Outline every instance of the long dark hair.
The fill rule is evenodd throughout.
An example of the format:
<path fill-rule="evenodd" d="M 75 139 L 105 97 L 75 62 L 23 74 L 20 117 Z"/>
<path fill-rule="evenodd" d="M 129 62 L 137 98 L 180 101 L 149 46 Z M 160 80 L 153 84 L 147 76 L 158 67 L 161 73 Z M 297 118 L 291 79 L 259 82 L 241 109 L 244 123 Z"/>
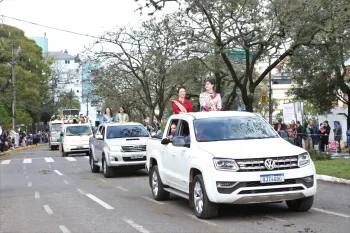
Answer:
<path fill-rule="evenodd" d="M 121 107 L 120 106 L 118 112 L 118 113 L 122 113 L 120 111 L 120 108 L 124 108 L 123 109 L 124 112 L 123 113 L 128 114 L 126 110 L 122 105 Z"/>
<path fill-rule="evenodd" d="M 180 93 L 178 92 L 182 89 L 186 90 L 187 89 L 183 86 L 180 86 L 176 88 L 177 93 Z"/>
<path fill-rule="evenodd" d="M 213 85 L 214 85 L 213 89 L 215 87 L 216 83 L 215 79 L 207 79 L 205 82 L 205 83 L 208 82 Z"/>
<path fill-rule="evenodd" d="M 107 111 L 106 113 L 107 108 L 110 110 L 110 115 L 113 116 L 112 109 L 109 107 L 106 107 L 104 115 L 105 114 L 107 114 Z"/>

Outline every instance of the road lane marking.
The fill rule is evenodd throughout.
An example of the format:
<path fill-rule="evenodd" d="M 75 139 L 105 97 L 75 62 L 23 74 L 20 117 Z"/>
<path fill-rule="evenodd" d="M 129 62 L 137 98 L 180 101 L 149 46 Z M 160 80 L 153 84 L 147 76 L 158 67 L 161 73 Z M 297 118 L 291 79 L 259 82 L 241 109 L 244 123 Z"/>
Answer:
<path fill-rule="evenodd" d="M 128 190 L 120 186 L 117 186 L 115 187 L 123 191 L 128 192 Z"/>
<path fill-rule="evenodd" d="M 35 199 L 40 199 L 40 195 L 39 192 L 35 192 Z"/>
<path fill-rule="evenodd" d="M 28 182 L 28 187 L 32 187 L 32 182 Z"/>
<path fill-rule="evenodd" d="M 89 159 L 89 156 L 84 156 L 84 158 Z"/>
<path fill-rule="evenodd" d="M 63 176 L 63 174 L 57 170 L 54 170 L 54 172 L 61 176 Z"/>
<path fill-rule="evenodd" d="M 81 195 L 85 195 L 84 191 L 80 189 L 76 189 Z"/>
<path fill-rule="evenodd" d="M 107 209 L 114 209 L 113 207 L 108 204 L 104 202 L 98 198 L 91 194 L 85 194 L 85 195 L 102 206 Z"/>
<path fill-rule="evenodd" d="M 218 225 L 212 222 L 205 220 L 200 219 L 195 216 L 191 214 L 184 213 L 185 215 L 195 220 L 209 225 L 214 226 L 218 226 Z"/>
<path fill-rule="evenodd" d="M 51 164 L 48 164 L 48 167 L 51 168 Z"/>
<path fill-rule="evenodd" d="M 55 162 L 51 157 L 49 158 L 44 158 L 47 163 L 54 162 Z"/>
<path fill-rule="evenodd" d="M 60 225 L 59 227 L 62 232 L 65 233 L 71 233 L 64 225 Z"/>
<path fill-rule="evenodd" d="M 165 203 L 159 202 L 157 201 L 148 197 L 144 196 L 142 196 L 142 198 L 151 202 L 162 205 L 163 204 Z"/>
<path fill-rule="evenodd" d="M 66 180 L 62 181 L 66 184 L 68 184 L 70 183 Z"/>
<path fill-rule="evenodd" d="M 75 158 L 71 157 L 64 157 L 69 161 L 77 161 Z"/>
<path fill-rule="evenodd" d="M 10 164 L 11 160 L 4 160 L 0 163 L 3 164 Z"/>
<path fill-rule="evenodd" d="M 100 181 L 104 183 L 108 182 L 107 181 L 101 178 L 99 178 Z"/>
<path fill-rule="evenodd" d="M 25 163 L 32 163 L 32 159 L 28 158 L 30 159 L 25 159 L 24 158 L 23 163 L 27 164 Z"/>
<path fill-rule="evenodd" d="M 282 219 L 267 215 L 263 216 L 269 219 L 278 221 L 282 222 L 286 222 L 287 220 Z"/>
<path fill-rule="evenodd" d="M 150 233 L 149 231 L 142 226 L 136 223 L 131 219 L 125 218 L 123 218 L 123 220 L 137 230 L 142 233 Z"/>
<path fill-rule="evenodd" d="M 53 213 L 53 212 L 49 206 L 47 205 L 45 205 L 43 206 L 46 212 L 50 215 L 54 214 Z"/>
<path fill-rule="evenodd" d="M 341 214 L 343 213 L 338 213 L 330 211 L 329 211 L 322 209 L 316 208 L 312 208 L 312 210 L 318 211 L 324 213 L 338 216 L 348 218 L 350 218 L 350 217 L 349 215 Z"/>

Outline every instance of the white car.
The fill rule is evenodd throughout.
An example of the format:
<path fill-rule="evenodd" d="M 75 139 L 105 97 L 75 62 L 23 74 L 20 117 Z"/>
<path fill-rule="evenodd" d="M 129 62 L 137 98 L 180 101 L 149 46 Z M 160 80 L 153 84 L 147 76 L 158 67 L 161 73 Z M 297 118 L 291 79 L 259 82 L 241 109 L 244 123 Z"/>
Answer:
<path fill-rule="evenodd" d="M 129 123 L 104 123 L 99 126 L 94 136 L 90 140 L 91 153 L 90 160 L 91 171 L 95 173 L 99 172 L 102 166 L 103 173 L 106 178 L 112 177 L 116 168 L 126 168 L 135 170 L 144 169 L 146 162 L 146 144 L 150 136 L 141 123 Z"/>
<path fill-rule="evenodd" d="M 62 144 L 61 148 L 62 156 L 65 157 L 71 154 L 84 153 L 89 156 L 90 151 L 89 142 L 89 138 L 92 137 L 92 130 L 90 124 L 64 124 L 63 127 L 61 135 L 62 137 Z"/>
<path fill-rule="evenodd" d="M 314 165 L 307 151 L 293 145 L 281 138 L 276 132 L 263 118 L 252 113 L 225 111 L 221 112 L 203 112 L 174 115 L 169 119 L 162 139 L 149 139 L 147 146 L 147 163 L 146 167 L 149 172 L 149 181 L 154 199 L 159 201 L 169 198 L 170 193 L 189 199 L 189 203 L 194 209 L 196 216 L 203 219 L 217 217 L 219 203 L 232 204 L 265 203 L 286 201 L 289 208 L 296 211 L 307 211 L 312 207 L 316 188 L 316 174 Z M 172 123 L 176 125 L 175 137 L 170 141 L 169 136 Z"/>

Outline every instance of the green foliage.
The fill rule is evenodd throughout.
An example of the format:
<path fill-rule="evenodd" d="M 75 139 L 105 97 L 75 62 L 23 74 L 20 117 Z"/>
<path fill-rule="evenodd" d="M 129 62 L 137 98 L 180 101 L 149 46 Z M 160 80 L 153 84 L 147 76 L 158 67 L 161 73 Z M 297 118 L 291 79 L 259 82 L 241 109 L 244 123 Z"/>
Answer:
<path fill-rule="evenodd" d="M 313 161 L 320 160 L 329 160 L 331 159 L 331 155 L 320 151 L 319 150 L 311 149 L 309 150 L 308 151 L 309 155 L 310 153 L 311 158 Z"/>
<path fill-rule="evenodd" d="M 7 112 L 12 116 L 10 107 L 12 102 L 12 94 L 11 71 L 9 64 L 12 64 L 12 52 L 14 52 L 15 73 L 17 96 L 17 106 L 16 117 L 19 121 L 18 124 L 30 124 L 39 121 L 42 111 L 42 106 L 43 98 L 47 90 L 47 81 L 50 74 L 50 63 L 42 57 L 42 50 L 36 43 L 25 36 L 23 31 L 17 28 L 6 25 L 0 25 L 0 36 L 2 39 L 2 49 L 0 55 L 0 104 L 7 107 Z"/>

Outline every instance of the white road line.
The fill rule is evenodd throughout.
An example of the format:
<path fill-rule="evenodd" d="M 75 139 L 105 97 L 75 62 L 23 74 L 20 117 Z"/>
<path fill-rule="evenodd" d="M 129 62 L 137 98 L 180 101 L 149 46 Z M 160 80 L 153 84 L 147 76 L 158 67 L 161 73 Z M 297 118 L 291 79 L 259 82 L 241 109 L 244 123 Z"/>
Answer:
<path fill-rule="evenodd" d="M 80 189 L 76 189 L 81 195 L 85 195 L 84 191 Z"/>
<path fill-rule="evenodd" d="M 137 224 L 138 223 L 136 223 L 131 219 L 123 218 L 123 220 L 137 230 L 142 233 L 149 233 L 149 231 L 142 226 Z"/>
<path fill-rule="evenodd" d="M 71 157 L 67 157 L 65 158 L 69 161 L 77 161 L 75 158 Z"/>
<path fill-rule="evenodd" d="M 28 182 L 28 187 L 32 187 L 32 182 Z"/>
<path fill-rule="evenodd" d="M 282 222 L 286 222 L 287 220 L 282 219 L 267 215 L 265 215 L 266 218 L 278 221 Z"/>
<path fill-rule="evenodd" d="M 98 198 L 91 194 L 85 194 L 85 195 L 102 206 L 107 209 L 114 209 L 113 207 L 104 202 Z"/>
<path fill-rule="evenodd" d="M 40 193 L 39 192 L 35 192 L 35 199 L 40 199 Z"/>
<path fill-rule="evenodd" d="M 101 178 L 99 178 L 100 181 L 104 183 L 108 182 L 107 181 Z"/>
<path fill-rule="evenodd" d="M 123 191 L 128 192 L 128 190 L 120 186 L 117 186 L 115 187 Z"/>
<path fill-rule="evenodd" d="M 11 160 L 4 160 L 0 163 L 3 164 L 10 164 Z"/>
<path fill-rule="evenodd" d="M 159 202 L 157 201 L 148 197 L 144 196 L 142 196 L 142 198 L 148 201 L 158 204 L 162 205 L 163 204 L 165 203 Z"/>
<path fill-rule="evenodd" d="M 84 156 L 84 158 L 89 159 L 89 156 Z"/>
<path fill-rule="evenodd" d="M 66 180 L 62 181 L 66 184 L 68 184 L 70 183 Z"/>
<path fill-rule="evenodd" d="M 330 211 L 324 210 L 325 209 L 312 208 L 312 210 L 318 211 L 324 213 L 338 216 L 348 218 L 350 218 L 350 217 L 349 215 L 341 214 L 343 213 L 338 213 Z"/>
<path fill-rule="evenodd" d="M 32 159 L 28 158 L 30 159 L 25 159 L 24 158 L 23 163 L 27 164 L 25 163 L 32 163 Z"/>
<path fill-rule="evenodd" d="M 51 168 L 51 164 L 48 164 L 48 167 Z"/>
<path fill-rule="evenodd" d="M 54 214 L 53 213 L 53 212 L 49 206 L 47 205 L 45 205 L 43 206 L 46 212 L 50 215 Z"/>
<path fill-rule="evenodd" d="M 205 220 L 199 219 L 195 216 L 194 215 L 185 213 L 185 215 L 195 220 L 209 225 L 214 226 L 218 226 L 218 225 L 212 222 Z"/>
<path fill-rule="evenodd" d="M 63 176 L 63 174 L 57 170 L 54 170 L 54 172 L 61 176 Z"/>
<path fill-rule="evenodd" d="M 44 158 L 47 163 L 54 162 L 55 162 L 51 157 L 49 158 Z"/>
<path fill-rule="evenodd" d="M 65 233 L 71 233 L 64 225 L 60 225 L 59 227 L 62 232 Z"/>

